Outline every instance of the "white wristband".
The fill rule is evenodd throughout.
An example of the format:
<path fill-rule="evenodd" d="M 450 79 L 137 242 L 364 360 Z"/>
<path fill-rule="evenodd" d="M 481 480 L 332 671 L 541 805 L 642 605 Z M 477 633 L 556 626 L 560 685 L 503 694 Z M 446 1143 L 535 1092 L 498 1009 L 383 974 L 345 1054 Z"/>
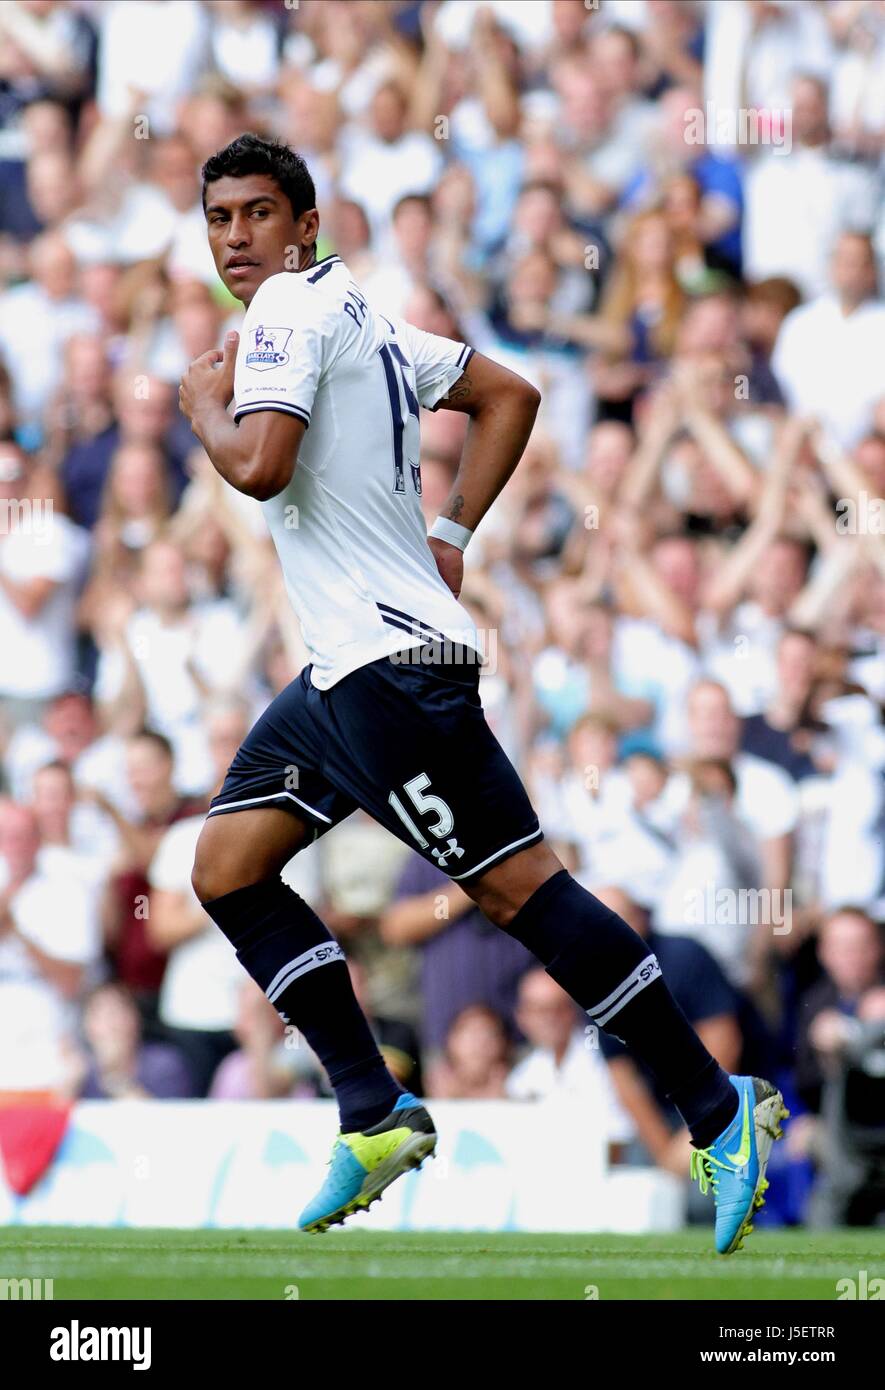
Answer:
<path fill-rule="evenodd" d="M 431 528 L 429 535 L 442 540 L 456 547 L 463 552 L 473 534 L 472 530 L 444 517 L 438 517 Z"/>

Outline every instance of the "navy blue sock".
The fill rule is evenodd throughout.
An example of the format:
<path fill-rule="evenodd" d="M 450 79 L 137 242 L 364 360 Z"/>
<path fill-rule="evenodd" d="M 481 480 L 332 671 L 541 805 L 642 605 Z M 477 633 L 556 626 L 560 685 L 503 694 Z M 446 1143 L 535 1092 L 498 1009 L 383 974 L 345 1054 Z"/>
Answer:
<path fill-rule="evenodd" d="M 339 1105 L 341 1129 L 345 1132 L 362 1131 L 387 1117 L 403 1091 L 388 1071 L 355 996 L 343 952 L 320 919 L 301 897 L 276 877 L 234 891 L 203 904 L 206 911 L 233 944 L 240 962 L 264 991 L 285 1022 L 296 1026 L 325 1068 Z"/>
<path fill-rule="evenodd" d="M 596 1025 L 620 1039 L 650 1069 L 686 1123 L 695 1147 L 706 1147 L 725 1129 L 737 1113 L 738 1095 L 724 1071 L 706 1049 L 665 984 L 658 961 L 645 942 L 626 922 L 579 885 L 564 868 L 540 886 L 505 929 L 539 957 L 548 973 L 570 994 Z"/>

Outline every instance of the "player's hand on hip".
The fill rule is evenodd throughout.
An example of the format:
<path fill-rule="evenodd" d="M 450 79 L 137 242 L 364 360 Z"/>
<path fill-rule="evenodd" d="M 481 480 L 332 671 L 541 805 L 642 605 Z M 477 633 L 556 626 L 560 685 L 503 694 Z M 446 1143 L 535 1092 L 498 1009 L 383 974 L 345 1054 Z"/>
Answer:
<path fill-rule="evenodd" d="M 428 544 L 434 556 L 439 573 L 456 598 L 460 595 L 463 579 L 463 552 L 455 546 L 436 537 L 428 537 Z"/>
<path fill-rule="evenodd" d="M 233 395 L 238 336 L 237 332 L 230 332 L 226 335 L 223 351 L 212 350 L 203 354 L 193 361 L 183 376 L 179 392 L 179 404 L 182 412 L 191 422 L 200 407 L 210 403 L 217 403 L 226 409 Z"/>

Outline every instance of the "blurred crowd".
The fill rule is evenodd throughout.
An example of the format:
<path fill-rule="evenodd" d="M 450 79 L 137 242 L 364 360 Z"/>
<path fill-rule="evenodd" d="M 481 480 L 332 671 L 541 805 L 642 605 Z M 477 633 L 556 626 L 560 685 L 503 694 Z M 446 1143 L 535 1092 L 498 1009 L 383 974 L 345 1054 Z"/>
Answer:
<path fill-rule="evenodd" d="M 648 937 L 683 1008 L 724 1066 L 777 1078 L 797 1111 L 789 1157 L 820 1176 L 811 1201 L 819 1219 L 873 1220 L 884 1209 L 882 1059 L 885 1042 L 885 301 L 885 5 L 879 0 L 491 0 L 6 0 L 0 7 L 0 1091 L 79 1095 L 237 1098 L 328 1094 L 316 1061 L 245 976 L 189 886 L 193 850 L 206 807 L 249 724 L 306 661 L 259 506 L 221 481 L 177 410 L 177 384 L 185 364 L 218 343 L 243 312 L 214 276 L 200 200 L 201 162 L 246 129 L 282 138 L 304 154 L 317 185 L 322 254 L 337 250 L 378 310 L 465 342 L 530 379 L 544 394 L 536 429 L 517 471 L 470 544 L 463 597 L 486 641 L 481 693 L 488 720 L 529 787 L 547 836 L 575 875 Z M 620 1044 L 594 1032 L 522 947 L 486 922 L 460 888 L 359 814 L 295 859 L 284 875 L 318 910 L 348 950 L 357 990 L 392 1069 L 412 1090 L 443 1097 L 579 1098 L 594 1109 L 612 1157 L 686 1173 L 687 1138 L 666 1098 Z M 430 525 L 449 490 L 464 438 L 465 416 L 422 412 L 422 502 Z"/>

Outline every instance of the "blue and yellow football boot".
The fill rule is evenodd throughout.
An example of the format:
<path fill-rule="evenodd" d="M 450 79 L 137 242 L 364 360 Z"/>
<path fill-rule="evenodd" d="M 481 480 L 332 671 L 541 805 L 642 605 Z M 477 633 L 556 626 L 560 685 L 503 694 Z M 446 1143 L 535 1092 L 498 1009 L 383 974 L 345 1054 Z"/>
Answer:
<path fill-rule="evenodd" d="M 765 1175 L 772 1143 L 781 1137 L 780 1120 L 789 1116 L 780 1092 L 767 1081 L 755 1077 L 731 1076 L 730 1080 L 738 1092 L 739 1106 L 734 1120 L 709 1148 L 692 1152 L 690 1168 L 691 1177 L 698 1180 L 702 1194 L 712 1188 L 716 1208 L 715 1227 L 715 1244 L 718 1254 L 730 1254 L 742 1247 L 744 1238 L 752 1231 L 752 1215 L 763 1205 L 768 1183 Z"/>
<path fill-rule="evenodd" d="M 319 1193 L 306 1207 L 299 1218 L 299 1229 L 310 1232 L 324 1232 L 332 1225 L 342 1223 L 356 1211 L 368 1208 L 393 1181 L 411 1168 L 420 1168 L 424 1158 L 433 1153 L 438 1140 L 430 1115 L 414 1095 L 406 1093 L 399 1097 L 393 1110 L 383 1121 L 364 1132 L 339 1133 L 334 1143 L 327 1177 Z"/>

